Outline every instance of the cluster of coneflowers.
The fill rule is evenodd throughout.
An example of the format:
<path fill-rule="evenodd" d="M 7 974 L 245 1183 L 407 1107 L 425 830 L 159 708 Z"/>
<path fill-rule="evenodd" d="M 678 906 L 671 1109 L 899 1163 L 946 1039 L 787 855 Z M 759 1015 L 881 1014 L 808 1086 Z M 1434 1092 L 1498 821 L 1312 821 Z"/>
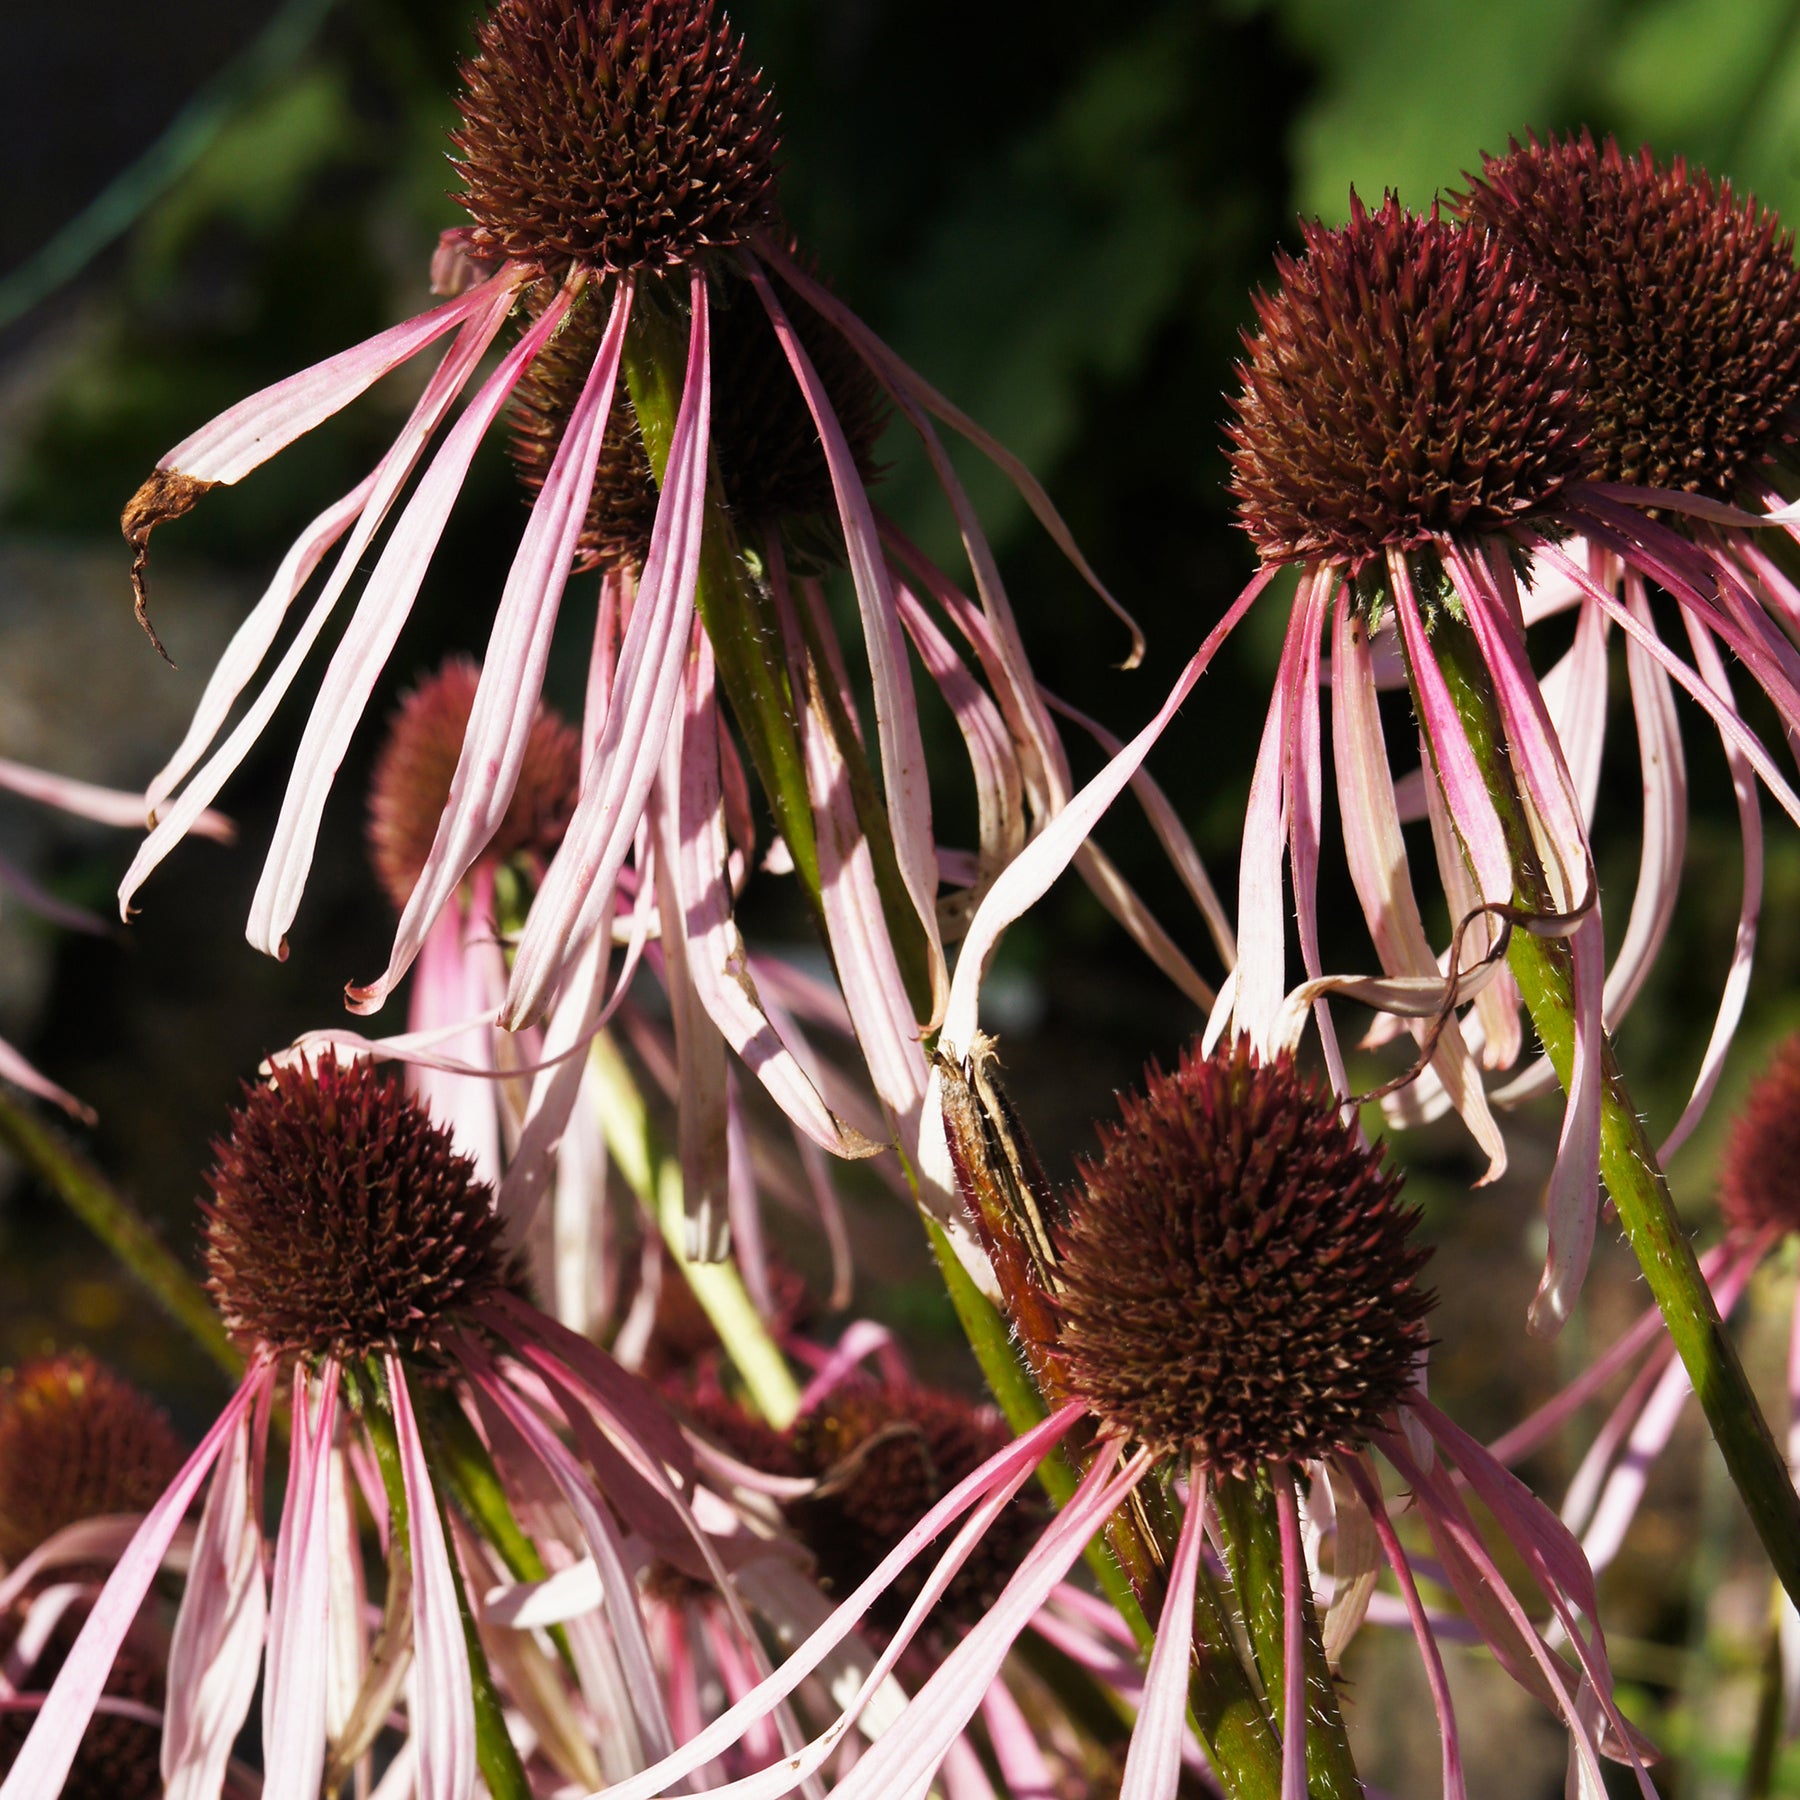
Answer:
<path fill-rule="evenodd" d="M 1345 1648 L 1372 1616 L 1411 1630 L 1440 1723 L 1445 1796 L 1465 1791 L 1443 1644 L 1473 1636 L 1567 1732 L 1570 1792 L 1601 1800 L 1609 1758 L 1647 1795 L 1654 1753 L 1615 1700 L 1595 1584 L 1687 1389 L 1689 1341 L 1800 1216 L 1792 1052 L 1745 1117 L 1723 1191 L 1730 1236 L 1663 1305 L 1537 1418 L 1486 1449 L 1425 1397 L 1433 1291 L 1400 1173 L 1359 1125 L 1332 1005 L 1370 1010 L 1369 1048 L 1411 1038 L 1380 1098 L 1395 1126 L 1456 1110 L 1498 1176 L 1508 1155 L 1497 1112 L 1565 1089 L 1534 1329 L 1553 1332 L 1577 1304 L 1606 1180 L 1635 1234 L 1625 1165 L 1658 1179 L 1607 1043 L 1670 931 L 1686 844 L 1681 704 L 1695 702 L 1724 746 L 1744 828 L 1744 896 L 1731 972 L 1674 1143 L 1700 1119 L 1745 1002 L 1760 903 L 1760 783 L 1799 821 L 1800 802 L 1751 720 L 1800 733 L 1800 273 L 1775 219 L 1699 172 L 1579 137 L 1513 144 L 1440 211 L 1353 204 L 1345 227 L 1310 226 L 1257 303 L 1229 428 L 1233 492 L 1260 563 L 1152 720 L 1081 790 L 940 427 L 991 454 L 1108 605 L 1042 488 L 838 301 L 780 214 L 774 102 L 712 0 L 498 0 L 464 69 L 454 156 L 469 222 L 439 245 L 434 308 L 238 404 L 171 451 L 124 513 L 144 626 L 151 532 L 251 472 L 406 362 L 436 354 L 394 445 L 299 537 L 213 672 L 186 737 L 155 781 L 121 907 L 225 790 L 353 586 L 361 591 L 320 679 L 248 922 L 253 946 L 284 955 L 339 766 L 406 623 L 478 445 L 503 432 L 530 504 L 484 654 L 423 675 L 391 720 L 368 807 L 371 860 L 399 919 L 387 968 L 347 992 L 370 1015 L 411 977 L 404 1030 L 320 1029 L 259 1071 L 217 1145 L 201 1227 L 207 1287 L 243 1364 L 234 1396 L 186 1459 L 147 1400 L 76 1356 L 16 1370 L 0 1394 L 0 1800 L 83 1793 L 320 1795 L 836 1794 L 882 1800 L 1358 1792 L 1337 1691 Z M 1195 1045 L 1128 1098 L 1070 1183 L 1047 1180 L 995 1076 L 978 994 L 998 938 L 1071 864 L 1197 1008 Z M 846 1303 L 852 1274 L 835 1167 L 849 1159 L 924 1212 L 1003 1411 L 922 1384 L 880 1326 L 822 1330 L 790 1275 L 779 1232 L 819 1232 Z M 1235 930 L 1145 758 L 1232 629 L 1298 578 L 1244 826 Z M 1609 963 L 1592 842 L 1616 631 L 1643 773 L 1640 875 Z M 1090 839 L 1125 786 L 1135 787 L 1225 966 L 1216 992 Z M 878 442 L 898 415 L 933 465 L 966 553 L 967 578 L 938 569 L 878 509 Z M 1507 1469 L 1635 1356 L 1643 1367 L 1557 1514 Z M 1319 932 L 1326 691 L 1343 854 L 1370 932 L 1372 972 L 1326 969 Z M 942 696 L 968 754 L 979 841 L 939 844 L 915 690 L 921 674 Z M 793 881 L 820 929 L 830 980 L 745 944 L 735 904 L 752 881 Z M 542 698 L 558 620 L 575 612 L 590 650 L 584 716 L 562 721 Z M 1415 887 L 1406 826 L 1428 831 L 1437 883 Z M 1573 638 L 1547 668 L 1537 627 L 1572 611 Z M 66 1100 L 0 1046 L 0 1074 Z M 1290 891 L 1303 977 L 1287 972 Z"/>

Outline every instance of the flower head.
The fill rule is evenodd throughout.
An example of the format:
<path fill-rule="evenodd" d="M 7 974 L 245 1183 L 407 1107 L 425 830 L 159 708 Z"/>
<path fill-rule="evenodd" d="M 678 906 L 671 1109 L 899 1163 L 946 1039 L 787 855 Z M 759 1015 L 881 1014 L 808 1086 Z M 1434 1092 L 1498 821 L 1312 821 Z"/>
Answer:
<path fill-rule="evenodd" d="M 13 1563 L 68 1526 L 90 1518 L 147 1511 L 179 1468 L 184 1454 L 166 1416 L 148 1397 L 83 1352 L 70 1352 L 25 1363 L 0 1378 L 0 1562 Z"/>
<path fill-rule="evenodd" d="M 1446 537 L 1469 543 L 1546 514 L 1564 485 L 1582 475 L 1586 458 L 1577 355 L 1523 263 L 1495 236 L 1406 211 L 1392 195 L 1373 214 L 1353 195 L 1350 224 L 1338 230 L 1303 225 L 1304 255 L 1277 257 L 1278 287 L 1257 299 L 1259 330 L 1247 335 L 1231 437 L 1232 486 L 1244 527 L 1268 562 L 1318 561 L 1359 571 L 1391 549 L 1414 550 Z"/>
<path fill-rule="evenodd" d="M 1058 1239 L 1057 1353 L 1070 1391 L 1122 1435 L 1233 1473 L 1359 1449 L 1414 1386 L 1431 1298 L 1416 1282 L 1430 1250 L 1410 1242 L 1418 1214 L 1399 1204 L 1401 1180 L 1285 1055 L 1265 1063 L 1242 1040 L 1219 1056 L 1187 1052 L 1172 1076 L 1151 1068 L 1143 1092 L 1123 1099 L 1119 1123 L 1101 1129 L 1102 1155 L 1085 1166 Z"/>
<path fill-rule="evenodd" d="M 477 28 L 477 53 L 462 66 L 461 124 L 452 134 L 477 253 L 560 273 L 565 264 L 605 273 L 688 266 L 703 252 L 737 245 L 775 219 L 776 112 L 759 74 L 746 66 L 743 45 L 709 0 L 502 0 Z"/>
<path fill-rule="evenodd" d="M 1678 158 L 1661 164 L 1648 147 L 1628 156 L 1611 136 L 1598 146 L 1587 130 L 1511 144 L 1505 156 L 1489 156 L 1457 206 L 1493 236 L 1554 302 L 1539 331 L 1563 322 L 1581 359 L 1583 395 L 1592 436 L 1595 479 L 1733 500 L 1756 465 L 1794 439 L 1800 420 L 1800 269 L 1776 215 Z"/>
<path fill-rule="evenodd" d="M 1718 1202 L 1729 1225 L 1737 1232 L 1752 1236 L 1800 1232 L 1800 1034 L 1781 1043 L 1752 1087 L 1731 1127 L 1718 1175 Z"/>

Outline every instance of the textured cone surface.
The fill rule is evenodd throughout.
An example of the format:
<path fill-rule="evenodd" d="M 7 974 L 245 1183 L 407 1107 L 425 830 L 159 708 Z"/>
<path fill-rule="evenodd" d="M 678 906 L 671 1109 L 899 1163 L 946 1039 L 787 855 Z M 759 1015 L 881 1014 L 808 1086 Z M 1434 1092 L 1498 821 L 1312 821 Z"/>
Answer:
<path fill-rule="evenodd" d="M 86 1726 L 61 1793 L 62 1800 L 157 1800 L 165 1793 L 160 1769 L 161 1727 L 100 1710 Z M 103 1690 L 108 1698 L 135 1702 L 161 1712 L 167 1695 L 162 1661 L 148 1641 L 129 1636 L 114 1660 Z M 18 1686 L 25 1693 L 47 1692 L 73 1646 L 86 1609 L 75 1608 L 58 1622 L 43 1652 Z M 37 1714 L 31 1710 L 0 1712 L 0 1778 L 12 1769 Z M 9 1648 L 21 1621 L 17 1616 L 0 1626 L 0 1648 Z"/>
<path fill-rule="evenodd" d="M 1748 1234 L 1771 1230 L 1786 1234 L 1800 1229 L 1800 1034 L 1795 1034 L 1779 1047 L 1752 1088 L 1733 1124 L 1720 1168 L 1718 1191 L 1720 1206 L 1730 1226 Z"/>
<path fill-rule="evenodd" d="M 1415 548 L 1441 536 L 1468 542 L 1508 530 L 1546 511 L 1585 461 L 1576 356 L 1526 270 L 1489 236 L 1446 220 L 1409 214 L 1392 197 L 1373 215 L 1352 196 L 1352 220 L 1338 231 L 1306 225 L 1304 255 L 1277 258 L 1278 289 L 1257 297 L 1258 330 L 1247 334 L 1230 435 L 1231 484 L 1242 522 L 1266 562 L 1317 561 L 1357 570 L 1389 548 Z"/>
<path fill-rule="evenodd" d="M 743 542 L 755 548 L 766 533 L 802 522 L 825 520 L 825 529 L 811 533 L 802 549 L 817 551 L 817 538 L 836 534 L 834 492 L 818 432 L 767 314 L 755 291 L 743 282 L 719 282 L 728 301 L 713 312 L 711 441 L 725 501 Z M 590 294 L 579 300 L 569 323 L 533 361 L 513 396 L 510 449 L 522 480 L 534 498 L 544 483 L 598 349 L 609 311 L 604 298 Z M 577 567 L 641 569 L 647 553 L 657 505 L 657 489 L 633 410 L 622 384 L 616 393 L 577 554 Z M 771 277 L 784 310 L 818 374 L 866 485 L 877 477 L 874 450 L 888 418 L 879 385 L 846 340 L 779 280 Z"/>
<path fill-rule="evenodd" d="M 367 834 L 371 860 L 381 884 L 397 909 L 404 909 L 435 840 L 461 752 L 479 681 L 479 667 L 467 657 L 454 657 L 407 695 L 393 714 L 371 781 Z M 539 873 L 560 843 L 576 802 L 579 777 L 579 735 L 545 704 L 534 713 L 518 783 L 501 824 L 480 860 L 493 867 L 524 856 Z"/>
<path fill-rule="evenodd" d="M 1490 158 L 1458 206 L 1504 239 L 1553 298 L 1583 356 L 1597 479 L 1732 499 L 1756 463 L 1793 437 L 1795 403 L 1800 400 L 1800 283 L 1791 242 L 1774 215 L 1679 160 L 1660 165 L 1647 148 L 1627 158 L 1611 137 L 1599 148 L 1585 131 L 1580 137 L 1512 145 L 1506 157 Z"/>
<path fill-rule="evenodd" d="M 463 67 L 462 124 L 451 135 L 465 189 L 459 198 L 474 220 L 472 250 L 484 260 L 503 257 L 559 273 L 569 263 L 597 271 L 651 270 L 690 264 L 705 249 L 735 245 L 773 218 L 778 117 L 757 73 L 744 66 L 741 42 L 708 0 L 502 0 L 478 29 L 478 54 Z"/>
<path fill-rule="evenodd" d="M 250 1088 L 226 1138 L 216 1142 L 204 1236 L 208 1283 L 232 1336 L 245 1347 L 265 1346 L 277 1353 L 355 1358 L 388 1348 L 421 1358 L 435 1354 L 460 1313 L 499 1292 L 503 1272 L 499 1221 L 469 1162 L 395 1079 L 378 1077 L 366 1063 L 340 1065 L 327 1055 L 315 1065 L 278 1068 L 267 1084 Z"/>
<path fill-rule="evenodd" d="M 1241 1040 L 1208 1058 L 1191 1050 L 1172 1077 L 1152 1066 L 1142 1094 L 1124 1098 L 1119 1124 L 1101 1127 L 1101 1156 L 1083 1167 L 1059 1246 L 1063 1280 L 1058 1343 L 1069 1386 L 1105 1423 L 1152 1447 L 1199 1457 L 1208 1467 L 1240 1473 L 1356 1447 L 1410 1389 L 1431 1300 L 1415 1279 L 1429 1252 L 1409 1242 L 1418 1215 L 1397 1203 L 1402 1178 L 1342 1123 L 1330 1095 L 1298 1075 L 1289 1056 L 1261 1064 Z"/>
<path fill-rule="evenodd" d="M 784 1505 L 789 1523 L 814 1555 L 822 1585 L 840 1597 L 853 1591 L 935 1503 L 1012 1439 L 999 1413 L 927 1387 L 843 1388 L 796 1422 L 789 1437 L 802 1471 L 822 1483 L 818 1495 Z M 942 1630 L 965 1631 L 991 1607 L 1032 1541 L 1044 1515 L 1031 1498 L 1021 1495 L 1000 1515 L 943 1595 L 932 1618 Z M 867 1619 L 880 1632 L 899 1627 L 930 1572 L 930 1558 L 905 1571 L 871 1606 Z"/>
<path fill-rule="evenodd" d="M 159 1499 L 184 1462 L 183 1452 L 164 1414 L 146 1396 L 83 1353 L 72 1353 L 23 1364 L 0 1381 L 0 1561 L 14 1563 L 64 1527 L 98 1516 L 146 1512 Z"/>

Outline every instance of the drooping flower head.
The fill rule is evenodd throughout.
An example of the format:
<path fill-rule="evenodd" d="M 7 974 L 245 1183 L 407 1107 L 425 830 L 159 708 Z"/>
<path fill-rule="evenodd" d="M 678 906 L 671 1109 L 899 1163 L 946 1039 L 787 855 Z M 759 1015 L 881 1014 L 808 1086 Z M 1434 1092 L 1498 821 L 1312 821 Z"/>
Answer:
<path fill-rule="evenodd" d="M 933 1538 L 959 1527 L 846 1715 L 786 1763 L 782 1792 L 805 1782 L 921 1626 L 924 1601 L 946 1590 L 1053 1445 L 1074 1446 L 1085 1475 L 1073 1496 L 1024 1551 L 1004 1587 L 833 1791 L 842 1800 L 923 1791 L 970 1722 L 1007 1653 L 1107 1521 L 1175 1509 L 1179 1540 L 1161 1554 L 1160 1616 L 1123 1783 L 1130 1795 L 1173 1796 L 1180 1776 L 1201 1549 L 1219 1485 L 1248 1473 L 1270 1487 L 1280 1516 L 1285 1627 L 1264 1685 L 1279 1693 L 1284 1793 L 1305 1791 L 1306 1682 L 1272 1679 L 1297 1665 L 1309 1592 L 1296 1481 L 1329 1482 L 1379 1543 L 1414 1627 L 1444 1732 L 1445 1793 L 1462 1800 L 1461 1760 L 1442 1662 L 1372 1458 L 1377 1450 L 1398 1472 L 1439 1556 L 1442 1576 L 1504 1665 L 1567 1724 L 1584 1779 L 1600 1792 L 1599 1751 L 1639 1758 L 1614 1704 L 1592 1587 L 1567 1532 L 1415 1386 L 1430 1299 L 1419 1279 L 1426 1258 L 1385 1157 L 1342 1121 L 1333 1093 L 1239 1040 L 1209 1055 L 1197 1048 L 1126 1103 L 1078 1186 L 1060 1195 L 1036 1186 L 1035 1163 L 986 1067 L 940 1064 L 956 1170 L 1051 1416 L 988 1457 L 931 1509 L 776 1676 L 662 1765 L 619 1787 L 618 1800 L 646 1800 L 754 1724 L 872 1610 Z M 1553 1654 L 1520 1605 L 1473 1521 L 1450 1463 L 1518 1546 L 1574 1651 L 1575 1667 Z"/>
<path fill-rule="evenodd" d="M 493 1197 L 449 1136 L 394 1080 L 329 1056 L 280 1068 L 249 1091 L 216 1149 L 204 1222 L 207 1281 L 249 1369 L 209 1434 L 147 1511 L 73 1643 L 0 1795 L 55 1792 L 136 1610 L 202 1485 L 208 1489 L 169 1655 L 162 1772 L 180 1792 L 215 1792 L 261 1675 L 266 1766 L 309 1794 L 362 1770 L 391 1714 L 407 1656 L 414 1670 L 404 1710 L 421 1795 L 466 1800 L 476 1781 L 475 1691 L 489 1674 L 464 1631 L 463 1569 L 484 1582 L 510 1568 L 472 1520 L 452 1557 L 441 1493 L 444 1447 L 533 1525 L 533 1554 L 555 1568 L 588 1556 L 617 1571 L 627 1536 L 638 1534 L 690 1573 L 730 1582 L 709 1535 L 730 1503 L 715 1495 L 708 1528 L 694 1517 L 696 1470 L 679 1430 L 652 1393 L 601 1353 L 517 1297 Z M 562 1704 L 606 1707 L 636 1760 L 671 1748 L 672 1731 L 655 1689 L 633 1684 L 623 1712 L 604 1661 L 582 1663 Z M 261 1447 L 284 1375 L 293 1397 L 287 1483 L 272 1559 L 264 1559 Z M 353 1496 L 387 1524 L 388 1630 L 371 1633 Z M 649 1666 L 643 1623 L 628 1604 L 608 1604 L 607 1628 L 633 1666 Z M 592 1768 L 591 1757 L 567 1767 L 550 1745 L 542 1774 L 564 1780 Z"/>
<path fill-rule="evenodd" d="M 1239 1476 L 1268 1463 L 1298 1463 L 1360 1449 L 1415 1386 L 1430 1297 L 1416 1282 L 1430 1250 L 1411 1241 L 1418 1215 L 1399 1203 L 1401 1176 L 1364 1145 L 1287 1056 L 1262 1064 L 1241 1046 L 1230 1056 L 1186 1055 L 1172 1076 L 1151 1068 L 1142 1093 L 1123 1098 L 1119 1123 L 1101 1128 L 1102 1154 L 1081 1167 L 1081 1188 L 1057 1241 L 1056 1356 L 1069 1388 L 1116 1434 Z"/>

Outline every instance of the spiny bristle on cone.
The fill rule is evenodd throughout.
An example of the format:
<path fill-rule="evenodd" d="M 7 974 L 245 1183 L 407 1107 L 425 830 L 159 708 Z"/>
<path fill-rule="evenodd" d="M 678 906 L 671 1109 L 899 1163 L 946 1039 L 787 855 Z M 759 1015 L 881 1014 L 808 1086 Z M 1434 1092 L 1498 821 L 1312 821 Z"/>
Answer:
<path fill-rule="evenodd" d="M 24 1363 L 0 1379 L 0 1562 L 13 1563 L 65 1527 L 97 1516 L 146 1512 L 159 1499 L 182 1465 L 184 1455 L 165 1415 L 146 1396 L 81 1351 Z"/>
<path fill-rule="evenodd" d="M 467 657 L 453 657 L 404 697 L 393 715 L 371 781 L 367 833 L 370 856 L 378 878 L 397 909 L 404 909 L 433 845 L 461 753 L 480 677 L 479 667 Z M 483 854 L 482 862 L 494 867 L 524 856 L 539 874 L 559 844 L 574 809 L 579 779 L 579 737 L 548 705 L 540 704 L 534 712 L 519 780 L 500 827 Z"/>
<path fill-rule="evenodd" d="M 1733 500 L 1758 463 L 1795 437 L 1800 399 L 1800 272 L 1776 216 L 1680 159 L 1661 164 L 1647 147 L 1628 158 L 1610 136 L 1598 147 L 1585 129 L 1579 136 L 1512 142 L 1506 156 L 1488 158 L 1456 206 L 1507 244 L 1554 302 L 1585 362 L 1585 387 L 1598 479 Z"/>
<path fill-rule="evenodd" d="M 789 1441 L 802 1469 L 821 1483 L 816 1495 L 784 1504 L 785 1517 L 816 1558 L 820 1580 L 833 1594 L 846 1595 L 865 1579 L 935 1503 L 1012 1439 L 999 1413 L 947 1393 L 914 1385 L 891 1384 L 878 1387 L 845 1387 L 795 1422 Z M 963 1632 L 992 1607 L 1045 1518 L 1033 1497 L 1022 1495 L 1008 1506 L 946 1590 L 933 1617 L 941 1629 Z M 902 1623 L 930 1571 L 927 1563 L 916 1566 L 887 1589 L 869 1610 L 870 1624 L 889 1633 Z"/>
<path fill-rule="evenodd" d="M 466 1310 L 498 1294 L 504 1276 L 500 1221 L 471 1164 L 396 1079 L 379 1077 L 366 1062 L 339 1065 L 328 1053 L 315 1064 L 278 1067 L 266 1083 L 250 1087 L 216 1151 L 204 1213 L 207 1283 L 235 1340 L 248 1349 L 262 1347 L 281 1355 L 353 1359 L 386 1349 L 429 1360 Z"/>
<path fill-rule="evenodd" d="M 1277 289 L 1257 296 L 1258 330 L 1247 334 L 1230 435 L 1231 485 L 1241 520 L 1265 562 L 1315 561 L 1359 571 L 1390 548 L 1413 549 L 1443 537 L 1466 543 L 1511 530 L 1545 513 L 1586 464 L 1577 356 L 1525 268 L 1489 235 L 1439 217 L 1410 214 L 1392 196 L 1373 214 L 1352 194 L 1352 219 L 1340 230 L 1303 226 L 1304 255 L 1277 257 Z"/>
<path fill-rule="evenodd" d="M 1416 1279 L 1429 1251 L 1410 1242 L 1418 1215 L 1398 1202 L 1402 1178 L 1342 1120 L 1332 1095 L 1300 1075 L 1288 1054 L 1264 1063 L 1240 1040 L 1209 1057 L 1190 1049 L 1172 1077 L 1151 1066 L 1143 1092 L 1123 1099 L 1119 1123 L 1100 1128 L 1101 1155 L 1083 1166 L 1060 1242 L 1059 1353 L 1070 1388 L 1102 1421 L 1139 1442 L 1236 1473 L 1356 1448 L 1410 1389 L 1432 1299 Z"/>
<path fill-rule="evenodd" d="M 501 0 L 477 29 L 477 54 L 462 67 L 461 124 L 451 135 L 465 191 L 457 197 L 473 218 L 472 248 L 484 259 L 505 258 L 558 273 L 571 264 L 595 271 L 650 271 L 691 264 L 705 250 L 734 246 L 775 218 L 776 110 L 738 40 L 710 0 Z"/>
<path fill-rule="evenodd" d="M 1737 1231 L 1754 1234 L 1772 1230 L 1784 1234 L 1800 1230 L 1800 1034 L 1793 1035 L 1779 1046 L 1752 1087 L 1733 1123 L 1718 1175 L 1718 1200 L 1727 1222 Z"/>
<path fill-rule="evenodd" d="M 817 560 L 821 546 L 837 542 L 830 560 L 842 561 L 833 487 L 817 429 L 764 307 L 748 283 L 720 280 L 713 314 L 711 442 L 723 495 L 743 543 L 755 549 L 770 531 L 787 535 L 791 552 Z M 608 308 L 602 297 L 589 293 L 579 299 L 569 322 L 533 361 L 514 393 L 510 417 L 512 458 L 524 484 L 534 499 L 546 479 L 604 332 Z M 622 386 L 616 391 L 577 553 L 577 567 L 640 570 L 648 551 L 658 492 L 632 406 Z M 879 384 L 846 340 L 785 284 L 771 277 L 779 298 L 822 383 L 865 485 L 879 477 L 873 452 L 889 418 Z"/>

